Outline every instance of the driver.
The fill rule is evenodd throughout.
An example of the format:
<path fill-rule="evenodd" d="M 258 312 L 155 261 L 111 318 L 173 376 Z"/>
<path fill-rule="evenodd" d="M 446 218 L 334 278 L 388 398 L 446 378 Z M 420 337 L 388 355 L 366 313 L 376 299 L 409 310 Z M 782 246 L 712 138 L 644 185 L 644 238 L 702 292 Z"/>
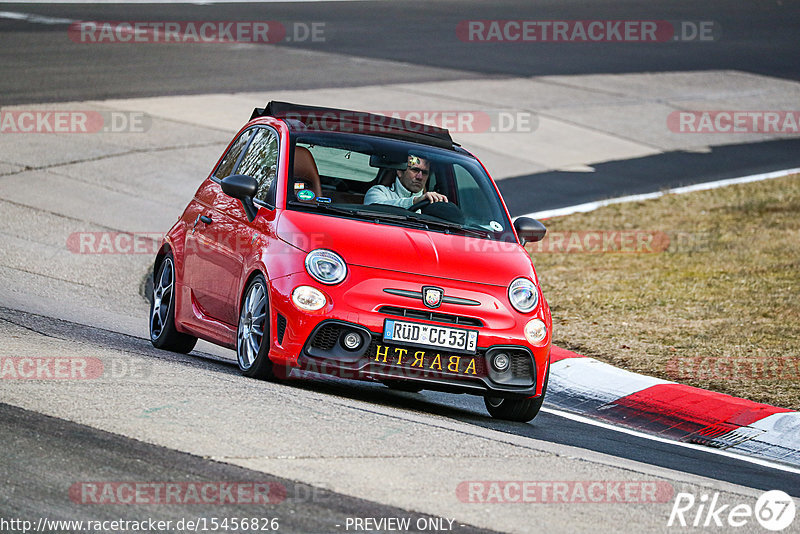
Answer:
<path fill-rule="evenodd" d="M 437 202 L 448 202 L 447 196 L 431 191 L 423 192 L 430 173 L 430 164 L 428 160 L 414 155 L 409 155 L 406 170 L 397 170 L 397 176 L 391 186 L 375 185 L 368 190 L 364 198 L 364 204 L 381 204 L 401 207 L 407 209 L 417 202 L 426 199 L 432 203 Z"/>

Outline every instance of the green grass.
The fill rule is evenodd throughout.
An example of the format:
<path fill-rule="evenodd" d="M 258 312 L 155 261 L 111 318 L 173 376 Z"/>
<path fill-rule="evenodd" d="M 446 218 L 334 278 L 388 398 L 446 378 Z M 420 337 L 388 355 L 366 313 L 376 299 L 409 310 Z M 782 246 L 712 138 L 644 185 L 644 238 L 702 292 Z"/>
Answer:
<path fill-rule="evenodd" d="M 553 315 L 555 344 L 629 370 L 792 409 L 800 409 L 800 175 L 681 195 L 669 195 L 650 201 L 611 205 L 586 214 L 577 214 L 545 221 L 550 235 L 571 231 L 662 231 L 671 239 L 665 251 L 645 253 L 554 253 L 546 246 L 528 244 Z"/>

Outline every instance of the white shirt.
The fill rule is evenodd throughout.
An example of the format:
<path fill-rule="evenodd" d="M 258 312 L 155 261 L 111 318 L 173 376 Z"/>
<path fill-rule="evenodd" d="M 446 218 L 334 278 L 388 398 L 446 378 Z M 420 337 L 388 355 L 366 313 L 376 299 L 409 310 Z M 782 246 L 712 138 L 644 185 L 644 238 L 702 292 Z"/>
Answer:
<path fill-rule="evenodd" d="M 380 185 L 375 185 L 368 190 L 364 198 L 364 204 L 380 204 L 397 206 L 404 208 L 408 208 L 416 202 L 425 192 L 413 193 L 404 187 L 398 178 L 397 177 L 391 187 Z"/>

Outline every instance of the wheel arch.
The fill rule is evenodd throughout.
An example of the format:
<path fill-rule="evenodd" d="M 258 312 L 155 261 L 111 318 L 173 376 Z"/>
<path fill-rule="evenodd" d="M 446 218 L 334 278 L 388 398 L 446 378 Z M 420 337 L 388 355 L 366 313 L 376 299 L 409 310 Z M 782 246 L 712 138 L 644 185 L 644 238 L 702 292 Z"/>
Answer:
<path fill-rule="evenodd" d="M 260 275 L 264 277 L 266 287 L 267 303 L 270 308 L 270 317 L 271 315 L 271 303 L 272 299 L 270 294 L 269 279 L 263 266 L 257 265 L 252 267 L 249 273 L 241 287 L 237 301 L 237 311 L 241 310 L 242 305 L 246 290 L 253 279 Z"/>
<path fill-rule="evenodd" d="M 171 253 L 173 258 L 175 293 L 174 297 L 175 301 L 174 313 L 175 315 L 174 320 L 177 331 L 183 333 L 186 331 L 181 320 L 184 305 L 179 287 L 182 283 L 183 275 L 183 264 L 178 252 L 173 246 L 172 240 L 166 236 L 157 253 L 153 262 L 153 269 L 152 273 L 153 279 L 153 284 L 155 284 L 155 279 L 167 255 Z"/>
<path fill-rule="evenodd" d="M 156 254 L 153 264 L 153 276 L 155 276 L 163 261 L 167 254 L 172 253 L 172 248 L 168 242 L 164 242 Z"/>

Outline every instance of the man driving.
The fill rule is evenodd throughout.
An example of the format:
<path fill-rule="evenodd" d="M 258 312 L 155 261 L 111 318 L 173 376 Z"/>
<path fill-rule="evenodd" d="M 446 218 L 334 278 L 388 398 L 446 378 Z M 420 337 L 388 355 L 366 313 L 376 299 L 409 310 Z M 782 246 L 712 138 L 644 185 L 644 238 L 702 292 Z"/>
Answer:
<path fill-rule="evenodd" d="M 428 160 L 414 155 L 409 155 L 406 170 L 397 170 L 397 175 L 392 186 L 376 185 L 368 190 L 364 198 L 364 204 L 381 204 L 401 207 L 407 209 L 417 202 L 427 199 L 432 203 L 439 202 L 449 202 L 446 196 L 432 191 L 424 192 L 430 173 L 430 164 Z"/>

